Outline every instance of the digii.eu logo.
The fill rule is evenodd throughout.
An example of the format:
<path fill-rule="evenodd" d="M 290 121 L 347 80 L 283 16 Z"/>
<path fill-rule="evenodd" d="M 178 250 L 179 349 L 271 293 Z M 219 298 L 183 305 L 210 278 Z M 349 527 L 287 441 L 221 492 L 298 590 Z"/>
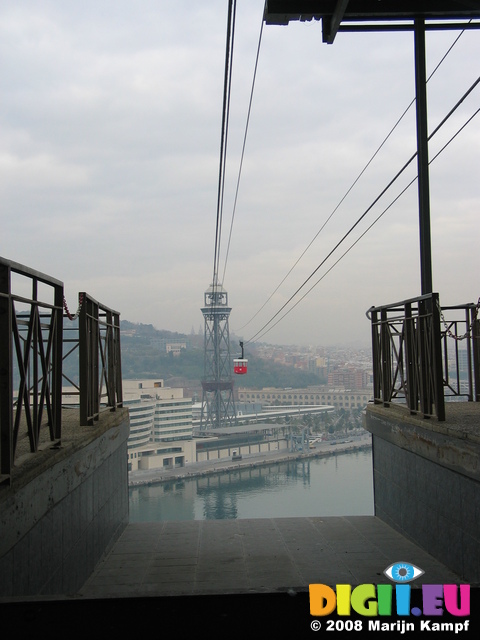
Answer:
<path fill-rule="evenodd" d="M 470 615 L 470 584 L 423 584 L 419 587 L 421 606 L 411 606 L 411 583 L 426 572 L 409 562 L 401 562 L 391 563 L 383 572 L 391 583 L 379 584 L 361 584 L 353 588 L 348 584 L 337 584 L 335 589 L 325 584 L 309 584 L 310 612 L 312 616 L 324 618 L 332 614 L 348 617 L 352 615 L 373 618 L 395 616 L 423 618 L 416 629 L 414 623 L 403 621 L 383 625 L 379 620 L 369 622 L 369 630 L 382 630 L 383 626 L 396 629 L 400 623 L 406 631 L 405 625 L 413 627 L 409 630 L 433 630 L 432 624 L 439 626 L 436 621 L 445 613 L 456 618 L 464 618 Z M 456 625 L 463 628 L 454 628 L 454 623 L 441 623 L 451 626 L 454 632 L 468 629 L 469 620 L 466 620 Z M 433 622 L 426 618 L 435 618 Z"/>

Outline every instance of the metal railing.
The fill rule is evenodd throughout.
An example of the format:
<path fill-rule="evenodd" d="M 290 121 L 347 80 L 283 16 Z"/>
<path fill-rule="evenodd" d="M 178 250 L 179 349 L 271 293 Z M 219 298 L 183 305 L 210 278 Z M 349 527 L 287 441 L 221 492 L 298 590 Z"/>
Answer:
<path fill-rule="evenodd" d="M 385 306 L 369 308 L 367 315 L 371 321 L 372 340 L 374 403 L 403 405 L 413 414 L 422 414 L 424 418 L 435 417 L 440 421 L 445 421 L 445 401 L 480 401 L 480 322 L 477 318 L 479 305 L 470 304 L 440 308 L 439 294 L 434 293 Z"/>
<path fill-rule="evenodd" d="M 67 380 L 70 385 L 68 396 L 77 395 L 79 399 L 73 404 L 79 408 L 79 425 L 93 425 L 103 410 L 114 410 L 123 405 L 122 391 L 119 313 L 101 304 L 85 293 L 79 295 L 81 303 L 74 319 L 69 313 L 65 303 L 63 283 L 25 266 L 0 257 L 0 477 L 4 480 L 10 478 L 19 450 L 34 453 L 38 451 L 41 442 L 47 441 L 52 446 L 60 446 L 62 431 L 63 381 Z M 67 358 L 73 359 L 75 374 L 70 377 L 63 375 L 63 365 Z M 67 319 L 76 321 L 68 326 L 62 323 Z"/>
<path fill-rule="evenodd" d="M 59 441 L 61 437 L 62 367 L 62 337 L 63 283 L 17 263 L 0 258 L 0 475 L 9 475 L 13 467 L 21 426 L 26 428 L 30 451 L 37 452 L 45 410 L 46 410 L 50 441 Z M 12 285 L 19 292 L 13 292 Z"/>

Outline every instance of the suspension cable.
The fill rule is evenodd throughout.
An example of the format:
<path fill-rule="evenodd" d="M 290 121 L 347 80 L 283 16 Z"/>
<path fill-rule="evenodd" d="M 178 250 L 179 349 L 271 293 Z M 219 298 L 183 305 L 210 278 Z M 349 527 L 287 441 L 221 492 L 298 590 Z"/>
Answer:
<path fill-rule="evenodd" d="M 261 338 L 283 320 L 333 269 L 373 227 L 384 215 L 416 181 L 418 176 L 415 176 L 400 192 L 390 203 L 350 246 L 334 263 L 289 310 L 262 334 L 258 335 L 259 331 L 254 338 Z M 472 115 L 429 162 L 429 166 L 434 161 L 471 121 L 480 111 L 480 107 Z M 477 306 L 480 306 L 480 297 L 479 302 Z"/>
<path fill-rule="evenodd" d="M 417 153 L 415 152 L 394 177 L 365 211 L 357 220 L 348 231 L 297 290 L 259 331 L 246 342 L 250 343 L 256 338 L 267 333 L 266 329 L 311 279 L 329 258 L 364 218 L 367 214 L 379 200 L 400 176 L 416 157 Z M 429 136 L 428 141 L 438 132 L 466 98 L 480 82 L 480 76 L 472 85 Z M 465 127 L 473 118 L 478 113 L 479 109 L 469 119 L 431 160 L 429 164 L 436 158 Z M 392 203 L 383 212 L 367 230 L 358 238 L 357 243 L 365 234 L 383 215 L 402 194 L 414 183 L 417 178 L 415 177 Z M 311 287 L 303 297 L 272 326 L 268 330 L 272 329 L 282 319 L 320 282 L 321 279 Z M 347 250 L 333 266 L 349 252 Z"/>
<path fill-rule="evenodd" d="M 238 175 L 233 209 L 229 235 L 222 279 L 224 283 L 228 259 L 234 221 L 238 196 L 241 175 L 245 151 L 246 141 L 251 111 L 254 90 L 259 58 L 260 48 L 262 39 L 264 19 L 264 14 L 262 13 L 261 25 L 258 44 L 252 84 L 246 123 L 240 163 Z"/>
<path fill-rule="evenodd" d="M 331 213 L 309 243 L 297 259 L 281 281 L 268 297 L 261 307 L 257 311 L 248 321 L 236 331 L 240 331 L 251 323 L 265 307 L 289 276 L 307 252 L 350 193 L 393 133 L 415 102 L 414 97 L 379 146 L 335 207 Z M 427 79 L 427 83 L 431 79 L 457 43 L 460 38 L 465 32 L 463 29 L 458 35 L 437 64 Z"/>
<path fill-rule="evenodd" d="M 229 0 L 228 11 L 224 82 L 224 89 L 222 115 L 222 121 L 218 187 L 217 202 L 216 225 L 213 271 L 212 283 L 215 288 L 217 283 L 221 236 L 225 172 L 229 116 L 233 50 L 236 7 L 236 0 Z"/>

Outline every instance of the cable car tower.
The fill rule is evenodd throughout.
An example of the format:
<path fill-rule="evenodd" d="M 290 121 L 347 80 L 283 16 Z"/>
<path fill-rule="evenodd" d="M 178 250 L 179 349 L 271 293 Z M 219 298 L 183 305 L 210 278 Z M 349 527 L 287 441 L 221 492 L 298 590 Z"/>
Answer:
<path fill-rule="evenodd" d="M 233 426 L 236 422 L 236 412 L 233 391 L 232 364 L 230 357 L 229 318 L 231 309 L 228 305 L 228 294 L 218 280 L 223 204 L 225 165 L 229 112 L 235 18 L 236 10 L 236 0 L 229 0 L 228 8 L 224 87 L 220 156 L 215 243 L 212 283 L 204 295 L 204 305 L 201 310 L 204 317 L 204 377 L 202 381 L 202 402 L 200 422 L 200 430 L 214 429 L 224 426 Z M 241 365 L 235 364 L 235 373 L 246 373 L 246 361 L 243 357 L 243 345 Z"/>
<path fill-rule="evenodd" d="M 202 381 L 202 404 L 200 424 L 200 430 L 235 425 L 236 415 L 233 391 L 233 380 L 231 372 L 232 362 L 230 356 L 229 319 L 231 309 L 228 305 L 228 295 L 222 285 L 215 279 L 204 294 L 204 305 L 201 310 L 204 317 L 205 326 L 204 331 L 204 377 Z"/>

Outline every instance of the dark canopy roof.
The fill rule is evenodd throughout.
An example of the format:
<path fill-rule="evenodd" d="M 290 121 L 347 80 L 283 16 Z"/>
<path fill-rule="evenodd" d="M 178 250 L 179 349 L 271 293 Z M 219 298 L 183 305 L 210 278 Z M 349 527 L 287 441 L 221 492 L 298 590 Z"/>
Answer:
<path fill-rule="evenodd" d="M 466 21 L 480 17 L 480 0 L 267 0 L 264 17 L 266 24 L 276 24 L 285 25 L 294 20 L 308 21 L 317 19 L 322 21 L 323 40 L 328 43 L 332 43 L 338 31 L 394 29 L 413 28 L 402 23 L 420 18 L 425 20 L 426 28 L 459 28 L 455 21 L 459 20 Z M 428 25 L 433 21 L 437 24 Z"/>

